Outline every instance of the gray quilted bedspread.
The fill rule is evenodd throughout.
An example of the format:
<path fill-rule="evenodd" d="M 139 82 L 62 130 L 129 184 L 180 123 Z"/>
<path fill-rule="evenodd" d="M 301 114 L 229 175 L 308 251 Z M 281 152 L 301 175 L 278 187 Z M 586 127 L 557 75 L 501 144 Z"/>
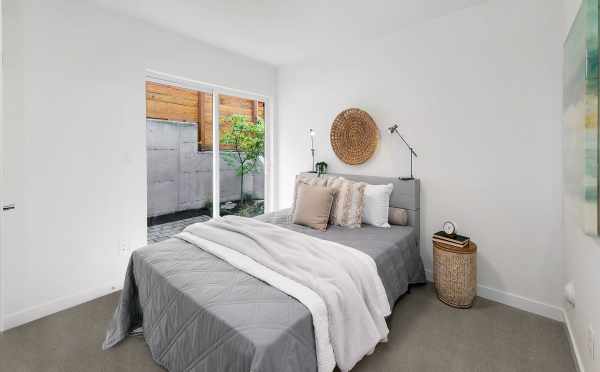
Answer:
<path fill-rule="evenodd" d="M 114 346 L 136 328 L 143 326 L 144 337 L 155 361 L 170 371 L 295 372 L 305 371 L 316 372 L 315 343 L 311 315 L 308 309 L 294 298 L 243 272 L 189 243 L 174 238 L 134 251 L 129 264 L 121 299 L 110 324 L 104 349 Z M 425 277 L 415 233 L 411 227 L 396 226 L 386 229 L 365 226 L 359 229 L 329 228 L 325 233 L 288 223 L 285 211 L 259 217 L 259 219 L 324 239 L 335 241 L 360 250 L 374 258 L 391 304 L 407 291 L 409 283 L 424 283 Z"/>

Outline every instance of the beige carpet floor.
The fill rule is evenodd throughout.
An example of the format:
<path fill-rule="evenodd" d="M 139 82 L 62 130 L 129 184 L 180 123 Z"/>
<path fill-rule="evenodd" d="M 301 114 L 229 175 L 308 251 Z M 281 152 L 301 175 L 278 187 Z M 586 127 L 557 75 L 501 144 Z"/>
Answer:
<path fill-rule="evenodd" d="M 397 303 L 390 321 L 391 331 L 388 343 L 379 345 L 374 354 L 364 359 L 353 371 L 360 372 L 576 372 L 563 324 L 478 297 L 473 308 L 466 310 L 453 309 L 438 301 L 430 284 L 414 288 Z M 0 334 L 0 371 L 13 372 L 75 372 L 116 371 L 139 372 L 165 371 L 153 362 L 143 338 L 131 337 L 112 350 L 103 353 L 100 347 L 107 323 L 111 316 L 118 298 L 118 292 Z"/>

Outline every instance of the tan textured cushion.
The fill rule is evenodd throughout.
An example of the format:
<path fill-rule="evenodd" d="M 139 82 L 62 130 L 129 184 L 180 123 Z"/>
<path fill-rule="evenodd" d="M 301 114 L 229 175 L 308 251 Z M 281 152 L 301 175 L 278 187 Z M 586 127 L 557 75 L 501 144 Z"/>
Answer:
<path fill-rule="evenodd" d="M 328 188 L 324 186 L 312 185 L 301 182 L 297 184 L 297 190 L 296 207 L 292 216 L 292 223 L 306 226 L 323 231 L 327 229 L 331 208 L 334 198 L 335 193 L 333 189 Z"/>
<path fill-rule="evenodd" d="M 364 195 L 367 184 L 363 182 L 356 182 L 348 180 L 342 177 L 330 178 L 327 183 L 327 187 L 335 189 L 335 197 L 331 212 L 330 223 L 338 226 L 355 227 L 360 227 L 362 220 L 362 213 L 364 205 Z"/>
<path fill-rule="evenodd" d="M 390 224 L 395 225 L 400 225 L 404 226 L 408 225 L 408 212 L 406 209 L 389 207 L 389 211 L 388 220 Z"/>
<path fill-rule="evenodd" d="M 296 202 L 298 190 L 298 185 L 301 183 L 312 185 L 326 186 L 329 178 L 330 177 L 326 175 L 318 176 L 317 174 L 307 173 L 301 173 L 296 176 L 294 188 L 293 203 L 291 210 L 290 215 L 293 216 L 296 206 Z"/>

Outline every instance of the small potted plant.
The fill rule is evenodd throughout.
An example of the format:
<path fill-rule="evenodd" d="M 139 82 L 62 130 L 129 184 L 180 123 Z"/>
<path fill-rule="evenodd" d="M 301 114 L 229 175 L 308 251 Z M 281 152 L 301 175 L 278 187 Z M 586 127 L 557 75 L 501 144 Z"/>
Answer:
<path fill-rule="evenodd" d="M 319 175 L 317 176 L 323 175 L 327 173 L 327 168 L 328 166 L 326 162 L 325 162 L 322 161 L 315 164 L 317 174 Z"/>

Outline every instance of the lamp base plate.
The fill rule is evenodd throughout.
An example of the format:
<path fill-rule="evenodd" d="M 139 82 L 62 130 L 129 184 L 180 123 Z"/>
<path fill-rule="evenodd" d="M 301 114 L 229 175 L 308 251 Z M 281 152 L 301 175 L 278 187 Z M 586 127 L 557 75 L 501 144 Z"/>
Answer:
<path fill-rule="evenodd" d="M 413 180 L 416 178 L 412 177 L 401 177 L 398 179 L 405 181 Z"/>

